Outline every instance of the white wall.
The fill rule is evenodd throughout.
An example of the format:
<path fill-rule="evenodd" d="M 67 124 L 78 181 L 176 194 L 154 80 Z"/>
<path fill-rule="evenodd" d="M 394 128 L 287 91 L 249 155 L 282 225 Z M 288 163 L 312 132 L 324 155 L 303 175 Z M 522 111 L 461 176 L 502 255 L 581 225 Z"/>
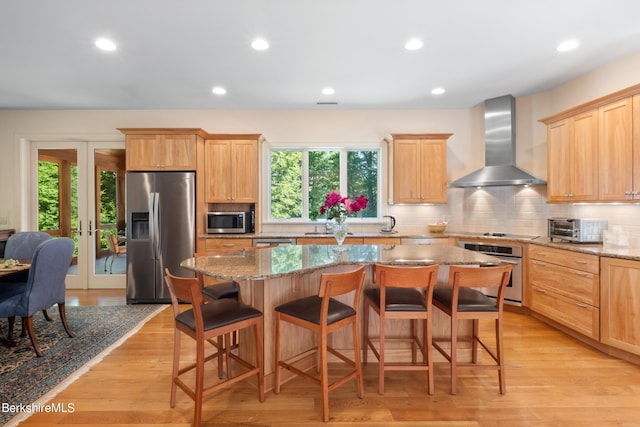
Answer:
<path fill-rule="evenodd" d="M 96 136 L 124 140 L 116 127 L 200 127 L 211 133 L 261 133 L 272 143 L 302 142 L 310 144 L 344 142 L 380 143 L 388 133 L 453 133 L 448 145 L 448 179 L 453 180 L 484 165 L 484 126 L 483 109 L 480 105 L 464 110 L 184 110 L 56 111 L 0 111 L 0 146 L 3 154 L 0 159 L 0 228 L 11 227 L 20 229 L 25 226 L 21 220 L 23 198 L 15 184 L 21 173 L 19 138 L 73 139 L 90 139 Z M 634 226 L 640 210 L 638 206 L 583 206 L 579 207 L 546 205 L 545 188 L 526 189 L 501 187 L 478 190 L 449 188 L 449 204 L 442 206 L 386 206 L 384 212 L 397 217 L 400 229 L 409 232 L 425 232 L 427 222 L 445 215 L 451 220 L 450 229 L 464 231 L 504 231 L 525 234 L 544 234 L 548 215 L 571 215 L 607 217 L 616 224 Z M 538 120 L 592 99 L 640 83 L 640 52 L 609 64 L 551 91 L 517 98 L 517 165 L 535 175 L 546 178 L 546 128 Z"/>

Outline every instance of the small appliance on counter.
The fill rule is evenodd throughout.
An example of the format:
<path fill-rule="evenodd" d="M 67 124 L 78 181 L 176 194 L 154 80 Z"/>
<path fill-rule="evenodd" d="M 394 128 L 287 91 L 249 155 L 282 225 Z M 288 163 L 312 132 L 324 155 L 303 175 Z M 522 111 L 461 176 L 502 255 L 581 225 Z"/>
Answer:
<path fill-rule="evenodd" d="M 396 224 L 396 220 L 395 217 L 391 216 L 383 216 L 383 224 L 381 228 L 381 232 L 386 233 L 390 233 L 394 232 L 393 230 Z"/>
<path fill-rule="evenodd" d="M 583 219 L 561 218 L 548 218 L 548 236 L 551 241 L 558 239 L 562 241 L 577 243 L 599 243 L 603 242 L 603 231 L 608 228 L 608 221 L 599 219 Z"/>

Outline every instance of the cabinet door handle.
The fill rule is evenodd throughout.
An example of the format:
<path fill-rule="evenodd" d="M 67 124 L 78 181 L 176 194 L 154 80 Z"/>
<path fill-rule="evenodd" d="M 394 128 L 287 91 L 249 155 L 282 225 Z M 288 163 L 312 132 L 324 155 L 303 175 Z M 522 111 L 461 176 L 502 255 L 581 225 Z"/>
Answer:
<path fill-rule="evenodd" d="M 587 304 L 577 302 L 573 302 L 573 304 L 581 308 L 587 308 L 590 306 Z"/>
<path fill-rule="evenodd" d="M 546 294 L 547 293 L 546 290 L 545 290 L 541 288 L 536 287 L 535 290 L 540 293 Z"/>
<path fill-rule="evenodd" d="M 532 263 L 539 266 L 546 266 L 547 264 L 547 263 L 535 260 L 533 260 Z"/>
<path fill-rule="evenodd" d="M 575 271 L 575 274 L 582 277 L 590 277 L 591 275 L 591 273 L 583 272 L 579 271 Z"/>
<path fill-rule="evenodd" d="M 542 252 L 537 252 L 537 255 L 545 257 L 548 256 L 548 253 Z"/>
<path fill-rule="evenodd" d="M 584 265 L 588 264 L 588 262 L 583 260 L 574 260 L 575 263 Z"/>

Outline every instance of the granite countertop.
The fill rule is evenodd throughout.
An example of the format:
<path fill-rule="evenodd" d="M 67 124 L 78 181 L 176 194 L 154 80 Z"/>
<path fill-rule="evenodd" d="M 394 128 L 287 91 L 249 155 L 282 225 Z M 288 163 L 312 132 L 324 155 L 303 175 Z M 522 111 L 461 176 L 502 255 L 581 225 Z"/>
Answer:
<path fill-rule="evenodd" d="M 434 264 L 447 265 L 493 265 L 501 263 L 498 258 L 454 246 L 440 245 L 345 245 L 343 251 L 339 251 L 337 245 L 289 245 L 259 250 L 231 252 L 217 255 L 186 259 L 181 263 L 181 267 L 206 275 L 222 279 L 247 280 L 258 280 L 275 278 L 288 275 L 301 274 L 332 266 L 351 264 L 372 264 L 379 263 L 397 265 L 430 265 Z"/>
<path fill-rule="evenodd" d="M 214 238 L 239 239 L 276 238 L 333 238 L 333 233 L 317 232 L 268 232 L 266 233 L 227 234 L 204 234 L 197 236 L 200 238 Z M 347 235 L 350 237 L 374 237 L 403 238 L 447 238 L 453 235 L 446 233 L 427 233 L 418 235 L 414 233 L 388 232 L 358 232 Z"/>

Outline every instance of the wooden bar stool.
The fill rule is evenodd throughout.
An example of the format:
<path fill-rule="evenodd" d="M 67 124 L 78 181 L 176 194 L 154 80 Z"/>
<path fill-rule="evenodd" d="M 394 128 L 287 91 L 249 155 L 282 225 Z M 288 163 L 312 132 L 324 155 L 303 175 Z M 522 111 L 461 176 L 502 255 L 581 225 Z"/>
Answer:
<path fill-rule="evenodd" d="M 221 389 L 254 375 L 257 376 L 259 401 L 264 402 L 263 339 L 263 313 L 234 299 L 223 299 L 204 303 L 198 278 L 187 278 L 174 276 L 165 268 L 165 278 L 171 297 L 175 320 L 173 366 L 170 405 L 175 408 L 177 386 L 181 388 L 185 393 L 195 401 L 194 416 L 194 426 L 200 426 L 203 401 L 204 397 Z M 230 333 L 250 326 L 254 331 L 256 360 L 255 364 L 230 352 Z M 227 378 L 206 387 L 204 385 L 205 362 L 217 357 L 226 359 Z M 183 333 L 196 341 L 196 362 L 180 368 L 180 354 L 181 338 Z M 196 369 L 194 389 L 183 381 L 180 376 L 194 369 Z M 192 308 L 184 311 L 180 310 L 179 301 L 191 302 Z M 217 351 L 205 356 L 205 345 L 208 341 Z M 241 371 L 234 376 L 231 366 L 232 359 L 241 367 Z M 219 339 L 224 335 L 226 343 L 223 350 L 213 338 Z"/>
<path fill-rule="evenodd" d="M 506 264 L 501 266 L 483 267 L 473 267 L 451 266 L 449 271 L 448 286 L 439 286 L 434 290 L 433 299 L 433 305 L 451 317 L 451 337 L 447 339 L 434 339 L 434 347 L 450 362 L 451 370 L 451 394 L 457 394 L 457 369 L 462 368 L 489 369 L 498 370 L 500 394 L 506 393 L 504 371 L 503 332 L 503 305 L 505 288 L 509 281 L 512 269 L 512 265 Z M 458 336 L 458 320 L 473 319 L 472 352 L 472 363 L 461 363 L 457 362 Z M 479 319 L 495 319 L 496 349 L 495 353 L 478 337 L 478 323 Z M 491 356 L 495 364 L 477 364 L 478 344 Z M 499 287 L 496 299 L 488 297 L 478 290 L 471 288 L 486 288 L 489 287 Z M 450 343 L 450 353 L 446 352 L 437 342 L 445 340 Z"/>
<path fill-rule="evenodd" d="M 364 290 L 363 341 L 364 351 L 363 362 L 367 364 L 368 348 L 372 350 L 379 362 L 379 394 L 384 394 L 384 381 L 385 371 L 427 371 L 428 394 L 433 394 L 434 386 L 432 354 L 432 336 L 431 327 L 432 310 L 431 306 L 433 290 L 437 280 L 438 265 L 413 267 L 405 266 L 391 266 L 377 264 L 375 268 L 375 280 L 379 287 Z M 385 348 L 387 342 L 410 342 L 412 351 L 412 364 L 404 363 L 385 363 Z M 385 319 L 398 319 L 411 320 L 411 336 L 407 338 L 389 337 L 385 335 Z M 379 314 L 379 352 L 369 336 L 369 308 Z M 424 332 L 422 341 L 417 337 L 418 320 L 422 320 L 424 324 Z M 417 348 L 422 352 L 422 362 L 417 364 Z"/>
<path fill-rule="evenodd" d="M 328 393 L 353 378 L 357 380 L 358 397 L 363 398 L 364 394 L 358 327 L 360 318 L 360 300 L 366 267 L 362 266 L 352 272 L 340 273 L 322 274 L 318 295 L 298 299 L 281 305 L 275 308 L 276 320 L 275 393 L 280 394 L 280 368 L 285 368 L 297 375 L 307 378 L 320 386 L 323 406 L 323 421 L 329 421 L 329 412 Z M 318 346 L 291 358 L 286 361 L 281 360 L 282 322 L 287 322 L 312 331 L 318 335 L 319 342 Z M 328 345 L 328 334 L 350 325 L 352 329 L 354 353 L 354 359 L 351 360 Z M 333 354 L 353 368 L 349 373 L 329 384 L 328 371 L 328 352 Z M 295 362 L 316 351 L 319 355 L 319 376 L 310 374 L 292 366 Z M 332 298 L 337 296 L 346 294 L 354 292 L 353 305 L 349 305 Z"/>

